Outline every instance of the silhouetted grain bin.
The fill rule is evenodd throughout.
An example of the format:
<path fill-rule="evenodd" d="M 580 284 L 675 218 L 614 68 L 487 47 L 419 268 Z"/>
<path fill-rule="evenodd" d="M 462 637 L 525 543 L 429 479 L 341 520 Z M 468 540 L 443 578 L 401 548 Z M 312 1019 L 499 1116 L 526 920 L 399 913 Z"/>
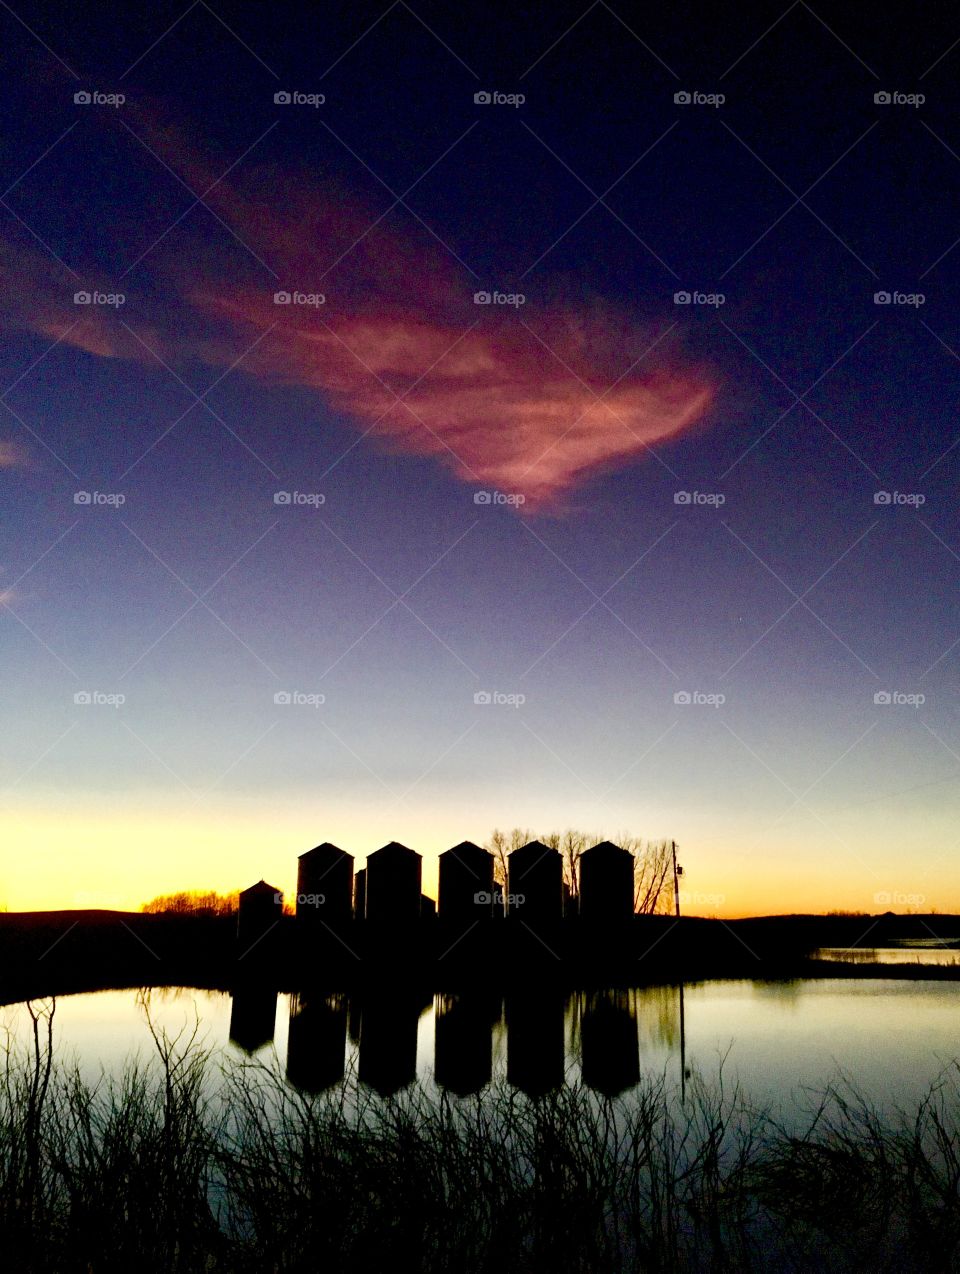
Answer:
<path fill-rule="evenodd" d="M 366 869 L 360 869 L 355 873 L 354 894 L 354 917 L 360 921 L 366 918 L 366 888 L 367 876 Z"/>
<path fill-rule="evenodd" d="M 282 915 L 283 894 L 267 882 L 261 880 L 239 894 L 237 941 L 241 948 L 248 950 L 271 930 L 279 921 Z"/>
<path fill-rule="evenodd" d="M 508 879 L 507 909 L 509 915 L 519 918 L 528 924 L 543 923 L 552 924 L 562 918 L 563 881 L 562 860 L 559 852 L 537 841 L 532 841 L 510 853 L 507 861 Z"/>
<path fill-rule="evenodd" d="M 487 918 L 492 914 L 494 885 L 494 858 L 489 852 L 469 841 L 464 841 L 439 855 L 439 885 L 438 912 L 442 921 L 454 920 L 472 923 L 477 920 Z"/>
<path fill-rule="evenodd" d="M 582 852 L 579 863 L 580 895 L 580 914 L 583 919 L 593 922 L 620 921 L 627 919 L 634 913 L 634 858 L 629 852 L 608 841 L 604 841 Z"/>
<path fill-rule="evenodd" d="M 298 869 L 296 914 L 299 925 L 311 925 L 322 921 L 327 924 L 343 923 L 351 917 L 353 912 L 353 857 L 335 845 L 326 842 L 298 856 Z"/>
<path fill-rule="evenodd" d="M 420 900 L 420 916 L 421 920 L 431 920 L 435 918 L 437 905 L 435 901 L 427 895 L 421 893 Z"/>
<path fill-rule="evenodd" d="M 397 842 L 392 842 L 368 856 L 367 860 L 366 893 L 366 917 L 369 922 L 384 927 L 394 927 L 414 923 L 419 919 L 420 911 L 422 860 L 421 855 Z"/>

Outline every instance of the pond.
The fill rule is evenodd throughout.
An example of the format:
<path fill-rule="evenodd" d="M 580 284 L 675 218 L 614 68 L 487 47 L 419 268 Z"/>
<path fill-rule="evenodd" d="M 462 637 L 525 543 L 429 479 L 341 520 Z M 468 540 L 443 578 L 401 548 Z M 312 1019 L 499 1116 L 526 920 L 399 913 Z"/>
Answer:
<path fill-rule="evenodd" d="M 738 1081 L 749 1100 L 796 1112 L 804 1108 L 808 1093 L 845 1076 L 881 1108 L 908 1107 L 919 1101 L 939 1072 L 960 1054 L 960 982 L 830 978 L 783 982 L 721 981 L 609 991 L 510 995 L 280 994 L 256 986 L 234 994 L 181 987 L 97 992 L 58 997 L 52 1023 L 57 1060 L 77 1061 L 86 1079 L 120 1071 L 135 1054 L 147 1060 L 155 1050 L 149 1029 L 185 1037 L 197 1027 L 199 1042 L 223 1058 L 278 1060 L 292 1086 L 308 1091 L 323 1091 L 355 1068 L 362 1082 L 383 1095 L 398 1093 L 417 1078 L 427 1088 L 466 1097 L 500 1077 L 531 1095 L 577 1079 L 603 1095 L 627 1094 L 644 1076 L 661 1072 L 677 1084 L 693 1071 L 713 1081 L 722 1067 L 724 1082 Z M 0 1029 L 25 1048 L 30 1044 L 33 1028 L 26 1004 L 0 1007 Z M 34 1007 L 49 1011 L 52 1001 L 35 1001 Z"/>

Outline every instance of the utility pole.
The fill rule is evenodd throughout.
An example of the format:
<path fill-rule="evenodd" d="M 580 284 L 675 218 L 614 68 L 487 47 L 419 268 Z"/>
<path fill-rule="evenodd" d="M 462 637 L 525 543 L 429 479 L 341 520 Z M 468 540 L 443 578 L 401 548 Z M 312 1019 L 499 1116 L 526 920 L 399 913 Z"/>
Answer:
<path fill-rule="evenodd" d="M 676 851 L 676 841 L 671 841 L 675 906 L 675 914 L 679 919 L 680 915 L 679 877 L 683 872 L 682 866 L 677 866 Z"/>

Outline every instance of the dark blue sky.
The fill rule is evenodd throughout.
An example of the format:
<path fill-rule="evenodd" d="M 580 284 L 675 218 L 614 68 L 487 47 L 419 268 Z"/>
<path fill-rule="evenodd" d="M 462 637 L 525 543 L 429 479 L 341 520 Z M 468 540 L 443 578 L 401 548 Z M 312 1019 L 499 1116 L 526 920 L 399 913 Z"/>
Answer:
<path fill-rule="evenodd" d="M 691 910 L 885 909 L 881 902 L 960 908 L 954 849 L 960 737 L 957 630 L 960 157 L 956 80 L 960 23 L 916 8 L 684 6 L 654 13 L 605 5 L 459 9 L 413 6 L 248 7 L 199 3 L 141 13 L 40 4 L 1 9 L 9 128 L 1 138 L 0 271 L 7 299 L 0 352 L 1 638 L 5 654 L 1 897 L 12 906 L 135 903 L 164 889 L 290 879 L 296 852 L 330 838 L 360 856 L 395 837 L 431 854 L 501 823 L 677 837 L 687 864 Z M 275 307 L 277 289 L 325 294 L 323 307 Z M 524 294 L 523 307 L 473 305 L 475 291 Z M 125 296 L 123 306 L 73 304 L 84 290 Z M 527 496 L 527 506 L 475 503 L 477 491 Z M 276 92 L 324 95 L 323 105 L 274 103 Z M 474 102 L 476 92 L 524 95 L 522 105 Z M 723 304 L 675 304 L 675 294 L 723 295 Z M 280 490 L 324 499 L 278 505 Z M 475 704 L 479 691 L 526 701 Z M 75 103 L 76 92 L 126 98 Z"/>

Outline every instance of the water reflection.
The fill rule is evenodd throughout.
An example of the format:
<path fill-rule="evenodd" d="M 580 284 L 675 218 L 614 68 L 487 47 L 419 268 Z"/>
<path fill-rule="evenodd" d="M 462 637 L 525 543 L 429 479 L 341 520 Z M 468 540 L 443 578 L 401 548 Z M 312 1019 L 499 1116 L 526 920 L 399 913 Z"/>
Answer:
<path fill-rule="evenodd" d="M 722 1061 L 757 1101 L 779 1101 L 783 1092 L 818 1086 L 844 1070 L 880 1102 L 912 1103 L 943 1064 L 960 1052 L 960 982 L 849 977 L 841 978 L 786 982 L 718 981 L 677 986 L 547 993 L 535 987 L 518 987 L 505 997 L 450 987 L 443 995 L 391 992 L 346 994 L 338 987 L 301 988 L 296 994 L 277 997 L 274 989 L 251 980 L 228 994 L 191 988 L 99 992 L 58 997 L 55 1027 L 57 1055 L 77 1059 L 89 1082 L 97 1082 L 102 1070 L 119 1075 L 131 1056 L 155 1057 L 152 1029 L 184 1042 L 199 1022 L 199 1043 L 212 1051 L 241 1049 L 269 1066 L 275 1058 L 294 1086 L 312 1092 L 329 1090 L 356 1071 L 377 1092 L 400 1093 L 413 1079 L 458 1098 L 479 1092 L 489 1083 L 507 1079 L 534 1096 L 581 1078 L 598 1093 L 629 1095 L 638 1077 L 666 1072 L 669 1083 L 682 1084 L 686 1068 L 714 1077 Z M 25 1005 L 0 1008 L 0 1042 L 8 1029 L 16 1046 L 29 1050 L 32 1042 L 31 1020 Z M 220 1072 L 214 1063 L 211 1084 Z"/>
<path fill-rule="evenodd" d="M 416 1080 L 417 1069 L 418 1020 L 423 1012 L 432 1002 L 432 996 L 419 995 L 401 990 L 366 991 L 360 1000 L 359 1013 L 359 1079 L 382 1096 L 391 1096 Z"/>
<path fill-rule="evenodd" d="M 290 996 L 290 1006 L 286 1072 L 288 1080 L 296 1087 L 309 1092 L 318 1092 L 339 1082 L 344 1078 L 348 1013 L 348 998 L 344 995 L 327 995 L 299 992 Z"/>
<path fill-rule="evenodd" d="M 268 986 L 251 983 L 235 989 L 232 998 L 229 1034 L 230 1040 L 251 1055 L 273 1040 L 276 1019 L 277 993 L 275 989 Z"/>
<path fill-rule="evenodd" d="M 482 992 L 477 991 L 458 994 L 440 994 L 435 999 L 435 1078 L 438 1085 L 459 1096 L 465 1096 L 479 1091 L 492 1080 L 493 1068 L 493 1028 L 500 1015 L 500 1007 L 494 998 Z"/>
<path fill-rule="evenodd" d="M 914 964 L 944 966 L 955 966 L 960 964 L 960 949 L 923 945 L 918 942 L 893 947 L 877 948 L 822 948 L 812 953 L 815 959 L 857 964 Z"/>

